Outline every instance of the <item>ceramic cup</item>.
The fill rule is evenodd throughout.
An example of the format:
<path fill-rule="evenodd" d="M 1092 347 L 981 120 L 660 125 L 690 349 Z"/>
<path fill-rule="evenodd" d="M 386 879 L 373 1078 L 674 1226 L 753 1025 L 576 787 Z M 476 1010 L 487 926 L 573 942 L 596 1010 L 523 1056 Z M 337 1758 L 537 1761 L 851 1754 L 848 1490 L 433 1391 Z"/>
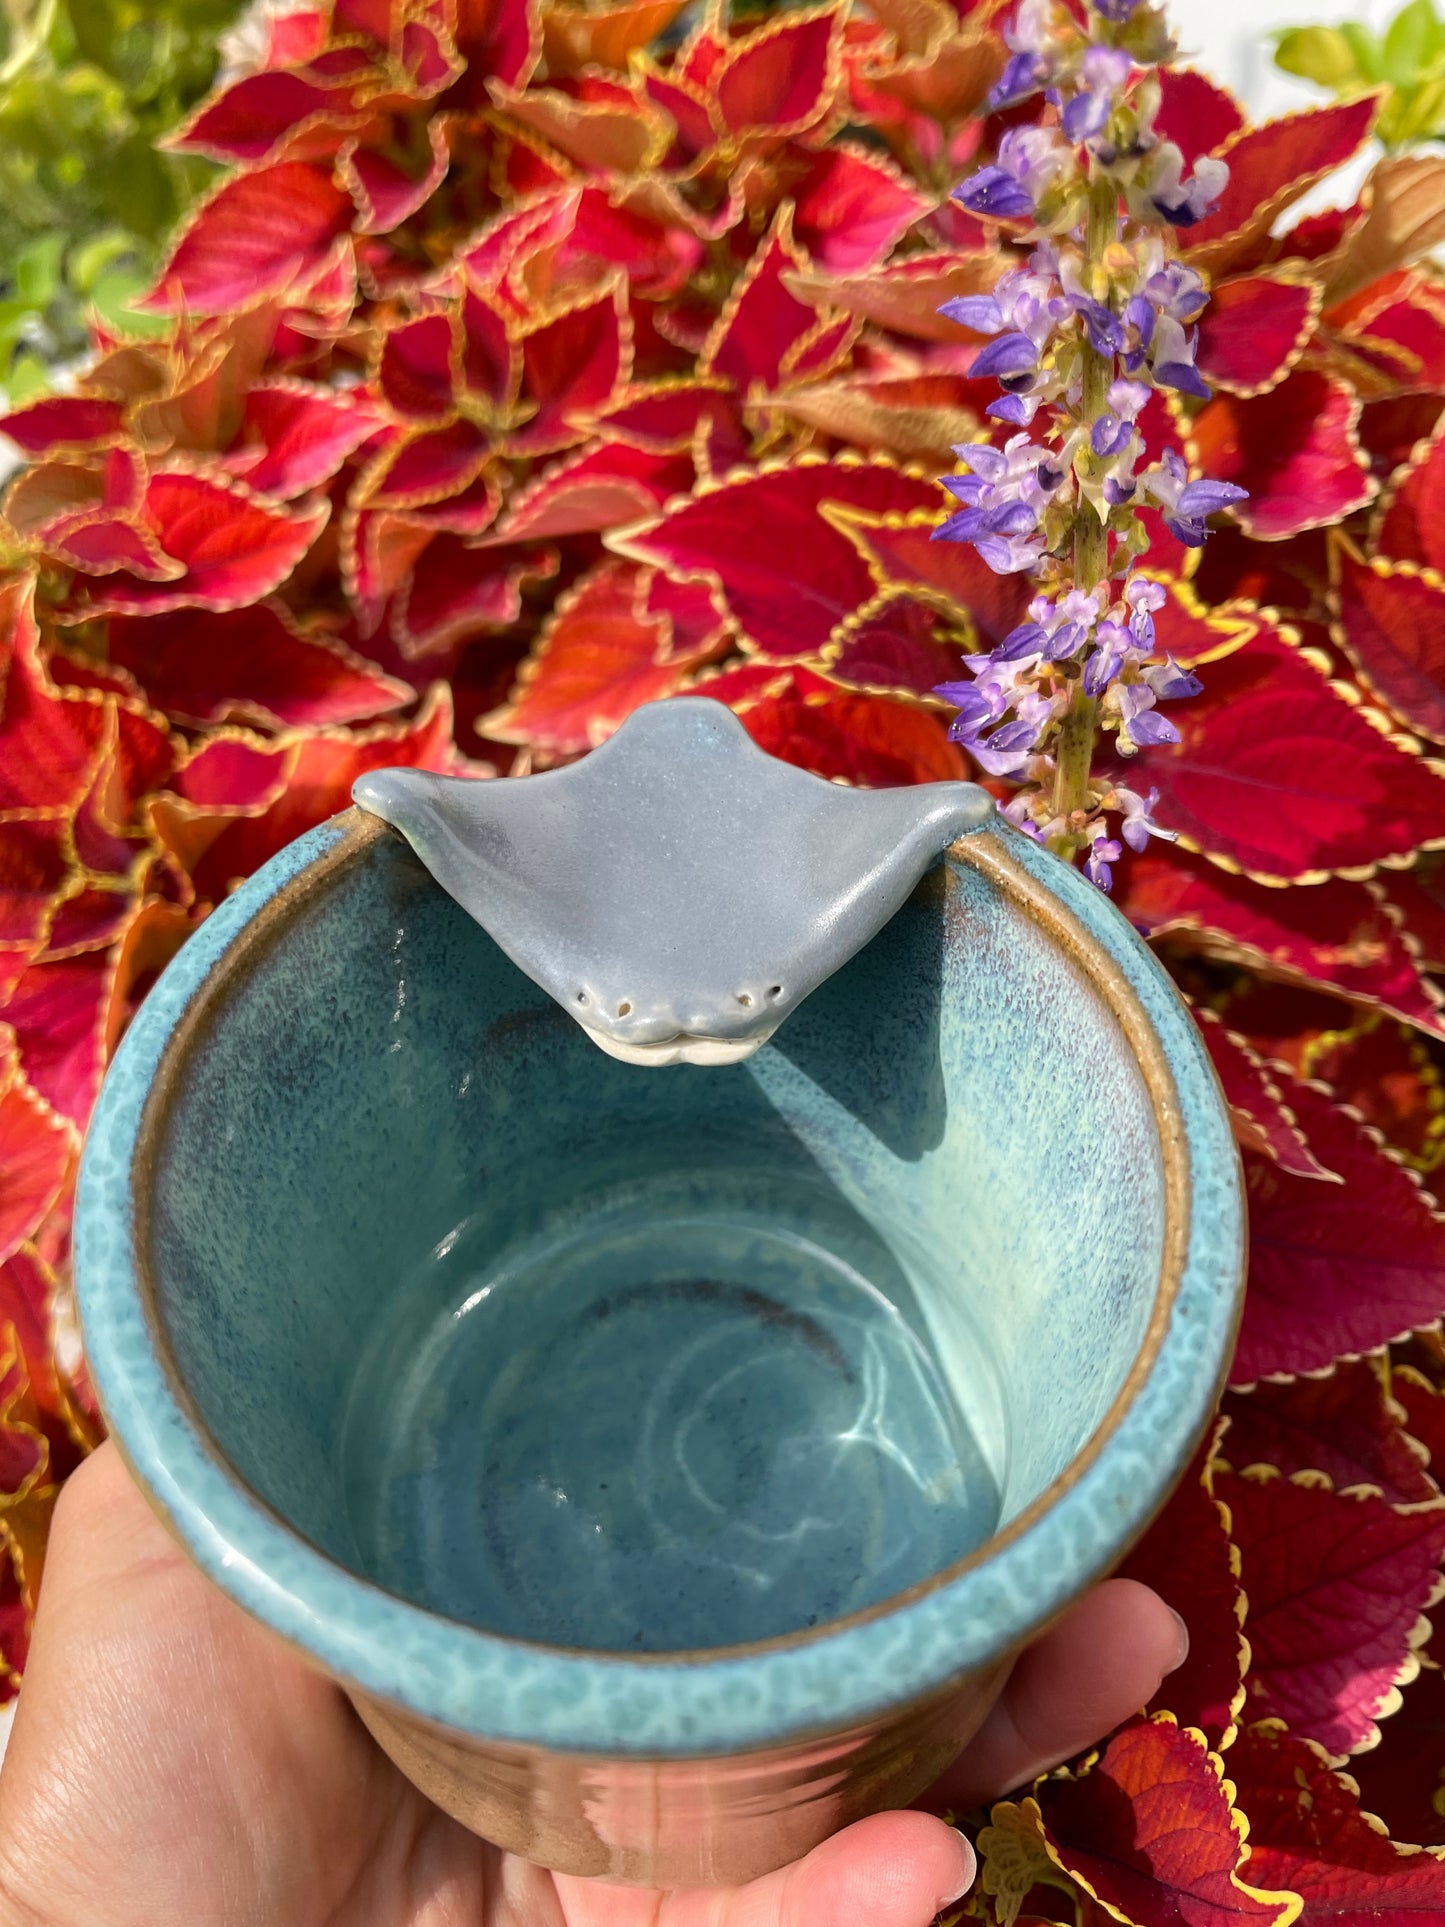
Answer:
<path fill-rule="evenodd" d="M 78 1289 L 90 1362 L 108 1420 L 143 1488 L 197 1563 L 231 1597 L 341 1682 L 380 1745 L 433 1800 L 483 1836 L 555 1869 L 660 1884 L 740 1880 L 789 1861 L 853 1818 L 915 1797 L 967 1741 L 1019 1646 L 1121 1557 L 1184 1467 L 1214 1403 L 1239 1308 L 1243 1213 L 1233 1138 L 1209 1063 L 1171 985 L 1121 917 L 1076 873 L 996 822 L 960 839 L 879 934 L 741 1064 L 644 1070 L 604 1055 L 429 877 L 395 831 L 351 811 L 297 841 L 242 887 L 194 936 L 145 1002 L 107 1078 L 85 1155 L 75 1236 Z"/>

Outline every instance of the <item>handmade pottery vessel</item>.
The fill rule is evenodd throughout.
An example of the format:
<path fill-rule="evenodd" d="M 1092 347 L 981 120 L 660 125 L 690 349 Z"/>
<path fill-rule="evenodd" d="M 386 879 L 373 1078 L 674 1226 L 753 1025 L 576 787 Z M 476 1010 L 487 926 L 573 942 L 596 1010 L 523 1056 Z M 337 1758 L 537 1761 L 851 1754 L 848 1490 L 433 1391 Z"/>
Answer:
<path fill-rule="evenodd" d="M 1124 1553 L 1179 1475 L 1213 1407 L 1239 1308 L 1243 1215 L 1233 1139 L 1207 1057 L 1168 980 L 1124 921 L 1081 876 L 1010 830 L 971 785 L 861 794 L 763 759 L 722 707 L 694 699 L 641 712 L 586 763 L 528 780 L 467 785 L 389 771 L 358 786 L 366 810 L 346 813 L 285 849 L 205 923 L 147 998 L 107 1078 L 85 1153 L 76 1224 L 77 1281 L 90 1363 L 111 1428 L 150 1498 L 213 1580 L 342 1683 L 380 1744 L 433 1800 L 487 1838 L 556 1869 L 657 1884 L 739 1880 L 784 1863 L 861 1814 L 913 1799 L 972 1735 L 1018 1647 Z"/>

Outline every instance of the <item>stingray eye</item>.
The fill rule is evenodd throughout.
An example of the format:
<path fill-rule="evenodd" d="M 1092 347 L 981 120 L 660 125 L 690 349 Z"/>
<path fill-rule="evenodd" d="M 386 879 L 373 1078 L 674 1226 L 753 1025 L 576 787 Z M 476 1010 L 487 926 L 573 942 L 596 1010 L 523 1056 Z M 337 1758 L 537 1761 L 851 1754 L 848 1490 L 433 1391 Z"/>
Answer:
<path fill-rule="evenodd" d="M 629 1001 L 625 1000 L 618 1004 L 616 1013 L 619 1018 L 625 1017 L 631 1014 L 633 1006 Z"/>
<path fill-rule="evenodd" d="M 745 1007 L 751 1007 L 753 999 L 750 993 L 743 991 L 736 993 L 736 1000 L 739 1005 Z"/>
<path fill-rule="evenodd" d="M 580 990 L 576 993 L 575 1002 L 580 1006 L 584 1006 L 590 1001 L 585 990 Z"/>

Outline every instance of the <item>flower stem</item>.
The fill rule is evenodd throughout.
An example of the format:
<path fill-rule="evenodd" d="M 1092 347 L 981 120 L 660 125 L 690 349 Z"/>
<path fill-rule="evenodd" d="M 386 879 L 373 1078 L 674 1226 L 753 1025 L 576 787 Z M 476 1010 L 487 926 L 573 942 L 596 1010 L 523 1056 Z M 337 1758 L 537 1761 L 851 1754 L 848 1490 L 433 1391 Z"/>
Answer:
<path fill-rule="evenodd" d="M 1096 728 L 1097 700 L 1086 696 L 1081 683 L 1074 691 L 1068 711 L 1063 720 L 1057 746 L 1053 803 L 1055 815 L 1067 822 L 1075 811 L 1086 810 Z M 1109 575 L 1108 529 L 1090 502 L 1080 498 L 1076 512 L 1073 540 L 1074 587 L 1088 594 Z M 1105 253 L 1118 234 L 1118 189 L 1102 169 L 1091 178 L 1085 241 L 1085 274 L 1103 264 Z M 1115 372 L 1113 356 L 1099 353 L 1086 338 L 1083 345 L 1081 416 L 1085 422 L 1095 422 L 1107 411 L 1109 390 Z M 1078 841 L 1066 830 L 1053 841 L 1062 855 L 1072 855 Z"/>

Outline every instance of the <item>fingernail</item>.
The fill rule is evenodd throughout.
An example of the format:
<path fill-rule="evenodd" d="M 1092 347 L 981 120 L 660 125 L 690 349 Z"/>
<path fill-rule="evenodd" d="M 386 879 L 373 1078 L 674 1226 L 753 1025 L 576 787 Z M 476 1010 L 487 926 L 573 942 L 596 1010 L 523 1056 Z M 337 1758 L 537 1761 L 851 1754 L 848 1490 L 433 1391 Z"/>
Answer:
<path fill-rule="evenodd" d="M 937 1910 L 941 1911 L 964 1897 L 973 1885 L 976 1873 L 976 1859 L 973 1847 L 965 1835 L 957 1829 L 953 1829 L 959 1846 L 960 1868 L 957 1883 L 939 1898 Z"/>
<path fill-rule="evenodd" d="M 1178 1655 L 1169 1670 L 1172 1671 L 1183 1665 L 1188 1657 L 1190 1649 L 1190 1636 L 1188 1627 L 1182 1616 L 1171 1608 L 1170 1612 L 1178 1630 Z"/>

